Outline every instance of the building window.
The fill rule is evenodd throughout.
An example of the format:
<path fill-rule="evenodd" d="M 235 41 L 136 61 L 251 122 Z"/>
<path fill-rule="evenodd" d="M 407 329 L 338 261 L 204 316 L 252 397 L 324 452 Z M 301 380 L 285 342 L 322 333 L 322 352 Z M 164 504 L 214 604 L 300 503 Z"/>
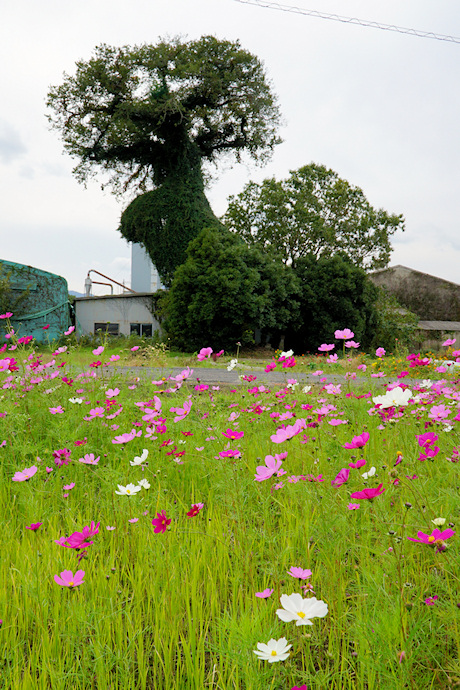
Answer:
<path fill-rule="evenodd" d="M 130 326 L 130 335 L 136 334 L 136 335 L 148 338 L 152 337 L 153 333 L 152 324 L 148 324 L 132 323 Z"/>
<path fill-rule="evenodd" d="M 111 323 L 107 322 L 105 323 L 94 323 L 94 333 L 96 334 L 101 331 L 109 335 L 118 336 L 119 334 L 119 323 Z"/>

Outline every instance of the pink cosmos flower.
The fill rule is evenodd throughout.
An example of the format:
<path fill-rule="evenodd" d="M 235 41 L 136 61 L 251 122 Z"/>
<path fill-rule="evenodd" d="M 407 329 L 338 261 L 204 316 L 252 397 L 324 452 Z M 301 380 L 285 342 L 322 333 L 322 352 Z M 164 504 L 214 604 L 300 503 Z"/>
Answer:
<path fill-rule="evenodd" d="M 352 493 L 351 495 L 351 499 L 362 500 L 368 499 L 371 500 L 383 493 L 386 490 L 381 483 L 378 487 L 374 488 L 367 488 L 361 491 Z"/>
<path fill-rule="evenodd" d="M 430 410 L 428 416 L 430 419 L 437 420 L 442 420 L 446 418 L 451 414 L 451 410 L 445 407 L 442 403 L 441 405 L 433 406 Z"/>
<path fill-rule="evenodd" d="M 232 457 L 240 457 L 242 453 L 238 450 L 234 449 L 228 449 L 223 451 L 219 452 L 219 457 L 223 458 Z"/>
<path fill-rule="evenodd" d="M 75 486 L 75 483 L 70 483 L 72 484 L 65 485 L 63 486 L 63 490 L 68 491 L 72 490 Z"/>
<path fill-rule="evenodd" d="M 293 690 L 308 690 L 306 683 L 301 686 L 294 686 L 290 689 Z"/>
<path fill-rule="evenodd" d="M 346 507 L 350 510 L 356 510 L 360 508 L 360 504 L 352 503 L 351 503 Z"/>
<path fill-rule="evenodd" d="M 116 389 L 108 389 L 106 392 L 106 398 L 111 398 L 115 397 L 119 395 L 120 391 L 118 388 L 114 388 Z"/>
<path fill-rule="evenodd" d="M 351 340 L 345 342 L 345 347 L 350 348 L 359 348 L 360 344 L 361 343 L 356 343 L 355 341 Z"/>
<path fill-rule="evenodd" d="M 383 347 L 379 347 L 378 349 L 377 347 L 376 353 L 375 353 L 378 358 L 385 356 L 386 352 L 384 348 Z"/>
<path fill-rule="evenodd" d="M 406 537 L 408 538 L 406 539 L 416 542 L 436 546 L 436 551 L 439 552 L 446 550 L 445 540 L 455 535 L 455 532 L 451 529 L 447 529 L 442 532 L 437 528 L 432 531 L 431 535 L 428 535 L 422 532 L 421 531 L 417 532 L 417 538 Z"/>
<path fill-rule="evenodd" d="M 128 520 L 128 522 L 133 524 L 137 522 L 138 522 L 139 518 L 132 518 Z"/>
<path fill-rule="evenodd" d="M 114 362 L 118 361 L 120 359 L 120 355 L 115 355 L 115 354 L 110 357 L 109 361 Z"/>
<path fill-rule="evenodd" d="M 154 525 L 154 533 L 158 534 L 161 533 L 165 533 L 172 520 L 173 519 L 167 519 L 165 511 L 164 510 L 156 514 L 158 516 L 152 520 L 152 525 Z"/>
<path fill-rule="evenodd" d="M 264 371 L 267 373 L 276 368 L 276 361 L 274 360 L 265 367 Z"/>
<path fill-rule="evenodd" d="M 327 352 L 332 350 L 336 346 L 333 344 L 327 344 L 323 343 L 319 348 L 318 346 L 318 351 L 323 352 Z"/>
<path fill-rule="evenodd" d="M 178 407 L 174 407 L 170 408 L 170 412 L 176 413 L 176 417 L 174 418 L 174 422 L 180 421 L 189 415 L 192 405 L 192 401 L 189 399 L 184 402 L 182 408 Z"/>
<path fill-rule="evenodd" d="M 281 443 L 284 441 L 289 440 L 298 434 L 304 429 L 306 428 L 306 423 L 305 419 L 297 419 L 293 425 L 277 429 L 276 433 L 270 436 L 272 442 L 277 443 Z"/>
<path fill-rule="evenodd" d="M 58 407 L 53 408 L 49 408 L 50 413 L 53 414 L 63 414 L 64 412 L 64 410 L 60 404 Z"/>
<path fill-rule="evenodd" d="M 29 468 L 25 468 L 22 472 L 20 471 L 16 472 L 13 477 L 12 481 L 20 482 L 29 480 L 33 476 L 35 475 L 38 470 L 37 466 L 34 465 Z"/>
<path fill-rule="evenodd" d="M 429 606 L 430 605 L 434 605 L 436 600 L 438 600 L 439 597 L 436 595 L 432 597 L 427 597 L 429 598 L 425 599 L 424 603 Z"/>
<path fill-rule="evenodd" d="M 105 348 L 101 345 L 92 351 L 93 355 L 98 356 L 103 353 Z"/>
<path fill-rule="evenodd" d="M 261 592 L 256 592 L 255 595 L 256 597 L 265 599 L 266 598 L 270 597 L 274 590 L 272 589 L 267 588 Z"/>
<path fill-rule="evenodd" d="M 348 481 L 350 470 L 347 468 L 343 468 L 331 482 L 331 486 L 340 486 Z"/>
<path fill-rule="evenodd" d="M 7 312 L 5 313 L 0 315 L 0 319 L 5 319 L 9 318 L 14 315 L 13 314 L 12 312 Z"/>
<path fill-rule="evenodd" d="M 197 358 L 199 361 L 203 361 L 204 359 L 208 358 L 212 355 L 213 351 L 214 350 L 210 347 L 206 347 L 208 348 L 202 348 L 199 353 L 198 352 Z"/>
<path fill-rule="evenodd" d="M 93 453 L 89 453 L 91 454 L 85 454 L 84 458 L 79 458 L 79 462 L 83 464 L 88 464 L 95 465 L 99 462 L 100 458 L 100 456 L 99 455 L 96 459 Z"/>
<path fill-rule="evenodd" d="M 327 362 L 330 363 L 336 363 L 338 360 L 338 355 L 336 354 L 331 354 L 333 355 L 329 355 L 328 359 L 327 357 Z"/>
<path fill-rule="evenodd" d="M 70 326 L 68 330 L 63 333 L 67 336 L 69 335 L 75 330 L 75 326 Z"/>
<path fill-rule="evenodd" d="M 75 575 L 69 570 L 65 570 L 59 574 L 61 576 L 55 575 L 54 578 L 55 582 L 61 586 L 65 587 L 69 587 L 73 588 L 80 585 L 84 582 L 85 571 L 81 570 L 76 571 Z"/>
<path fill-rule="evenodd" d="M 447 339 L 446 341 L 441 344 L 444 346 L 450 346 L 455 344 L 456 340 L 457 339 Z"/>
<path fill-rule="evenodd" d="M 300 567 L 291 567 L 289 571 L 287 571 L 289 575 L 300 580 L 305 580 L 311 577 L 312 573 L 313 572 L 309 569 L 303 569 Z"/>
<path fill-rule="evenodd" d="M 368 441 L 370 437 L 368 432 L 363 432 L 358 436 L 353 437 L 352 443 L 347 443 L 343 445 L 344 448 L 351 449 L 355 449 L 360 448 L 365 446 Z"/>
<path fill-rule="evenodd" d="M 357 469 L 365 465 L 366 463 L 367 462 L 363 459 L 360 459 L 354 463 L 350 463 L 349 462 L 348 467 L 352 468 Z"/>
<path fill-rule="evenodd" d="M 288 454 L 282 453 L 284 454 L 278 454 L 274 456 L 268 455 L 265 458 L 265 466 L 260 466 L 256 467 L 255 481 L 264 481 L 272 477 L 276 473 L 280 470 L 283 461 Z"/>
<path fill-rule="evenodd" d="M 33 531 L 37 531 L 39 528 L 43 523 L 33 523 L 29 526 L 26 526 L 25 530 L 26 529 Z"/>
<path fill-rule="evenodd" d="M 335 385 L 331 383 L 332 384 L 327 384 L 324 388 L 328 394 L 334 395 L 338 395 L 341 394 L 341 384 L 339 384 Z"/>
<path fill-rule="evenodd" d="M 204 505 L 203 503 L 196 503 L 198 504 L 193 504 L 190 510 L 186 514 L 188 518 L 194 517 L 199 514 L 199 512 L 203 509 Z"/>
<path fill-rule="evenodd" d="M 112 441 L 113 444 L 122 444 L 127 443 L 133 440 L 136 436 L 140 436 L 142 433 L 142 431 L 136 432 L 134 428 L 131 431 L 115 437 Z"/>
<path fill-rule="evenodd" d="M 343 330 L 336 330 L 334 335 L 336 339 L 340 339 L 347 340 L 354 338 L 354 333 L 349 329 L 347 328 Z"/>

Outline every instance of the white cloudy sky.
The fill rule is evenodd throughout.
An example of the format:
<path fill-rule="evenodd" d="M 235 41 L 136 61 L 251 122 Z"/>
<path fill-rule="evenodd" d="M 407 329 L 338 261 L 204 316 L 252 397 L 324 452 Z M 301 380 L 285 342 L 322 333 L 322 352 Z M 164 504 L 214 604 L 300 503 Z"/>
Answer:
<path fill-rule="evenodd" d="M 290 171 L 313 161 L 336 170 L 340 176 L 361 187 L 372 205 L 406 215 L 406 232 L 394 238 L 393 264 L 399 263 L 460 283 L 460 184 L 460 93 L 459 84 L 460 44 L 430 40 L 246 5 L 232 0 L 81 0 L 73 4 L 55 0 L 3 0 L 0 26 L 1 92 L 0 125 L 0 258 L 36 266 L 65 276 L 72 290 L 82 291 L 87 270 L 95 269 L 130 284 L 130 248 L 116 231 L 123 204 L 93 181 L 86 190 L 72 176 L 73 161 L 65 155 L 57 132 L 49 131 L 45 115 L 45 100 L 49 85 L 59 85 L 64 71 L 72 74 L 76 59 L 88 60 L 97 44 L 128 45 L 156 42 L 159 37 L 181 35 L 193 40 L 206 33 L 228 40 L 240 39 L 242 46 L 261 58 L 277 94 L 285 122 L 281 134 L 285 142 L 278 146 L 271 162 L 263 168 L 236 167 L 222 170 L 207 194 L 217 215 L 224 213 L 228 195 L 238 193 L 249 179 L 260 181 L 266 176 L 286 177 Z M 386 0 L 293 0 L 284 4 L 460 37 L 460 11 L 453 0 Z"/>

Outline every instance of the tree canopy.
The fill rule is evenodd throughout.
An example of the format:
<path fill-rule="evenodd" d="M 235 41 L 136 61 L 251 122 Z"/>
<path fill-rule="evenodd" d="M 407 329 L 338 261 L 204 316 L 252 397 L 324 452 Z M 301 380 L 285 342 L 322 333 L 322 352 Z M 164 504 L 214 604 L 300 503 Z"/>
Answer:
<path fill-rule="evenodd" d="M 205 36 L 197 40 L 185 42 L 175 39 L 152 45 L 113 47 L 103 44 L 97 47 L 92 58 L 88 62 L 78 61 L 75 75 L 64 74 L 63 84 L 50 88 L 47 103 L 52 112 L 49 116 L 50 125 L 61 133 L 66 151 L 78 161 L 73 174 L 83 183 L 101 171 L 107 184 L 118 194 L 128 191 L 152 193 L 121 224 L 119 230 L 129 240 L 142 242 L 150 254 L 162 277 L 171 282 L 171 266 L 165 266 L 166 254 L 159 239 L 170 233 L 174 233 L 174 268 L 185 259 L 185 249 L 190 239 L 197 234 L 212 213 L 204 193 L 203 162 L 216 163 L 222 156 L 232 154 L 239 160 L 244 151 L 256 161 L 264 161 L 279 141 L 276 132 L 280 117 L 276 101 L 259 59 L 241 48 L 238 41 L 221 41 L 212 36 Z M 185 214 L 174 214 L 175 204 L 180 200 Z M 146 213 L 152 224 L 150 233 L 146 228 Z"/>
<path fill-rule="evenodd" d="M 283 262 L 295 265 L 298 259 L 311 254 L 318 258 L 332 256 L 340 252 L 347 254 L 356 265 L 368 270 L 386 267 L 389 261 L 391 252 L 390 237 L 398 230 L 404 231 L 404 219 L 402 215 L 391 215 L 382 209 L 376 210 L 370 205 L 361 189 L 340 178 L 336 172 L 323 166 L 312 163 L 290 173 L 289 179 L 278 181 L 274 178 L 266 179 L 260 184 L 249 182 L 239 195 L 230 197 L 228 208 L 223 220 L 231 231 L 238 233 L 248 244 L 273 253 L 281 258 Z"/>

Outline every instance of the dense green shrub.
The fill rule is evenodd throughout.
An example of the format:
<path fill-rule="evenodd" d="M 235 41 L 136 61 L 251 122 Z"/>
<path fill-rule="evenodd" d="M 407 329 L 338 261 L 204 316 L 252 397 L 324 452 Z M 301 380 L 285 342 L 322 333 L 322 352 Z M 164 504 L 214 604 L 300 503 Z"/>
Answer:
<path fill-rule="evenodd" d="M 299 320 L 298 282 L 292 269 L 254 249 L 249 248 L 240 238 L 223 229 L 207 228 L 188 246 L 186 262 L 177 269 L 170 291 L 160 299 L 157 308 L 165 317 L 164 325 L 173 344 L 187 351 L 205 346 L 211 346 L 215 349 L 234 349 L 236 341 L 246 345 L 253 342 L 255 329 L 260 329 L 264 338 L 271 333 L 282 331 L 292 322 Z"/>
<path fill-rule="evenodd" d="M 418 327 L 419 317 L 415 314 L 402 307 L 395 297 L 389 293 L 383 288 L 378 288 L 378 296 L 375 304 L 377 315 L 377 320 L 372 343 L 373 347 L 383 347 L 390 352 L 396 352 L 401 349 L 406 349 L 417 348 Z"/>
<path fill-rule="evenodd" d="M 315 352 L 320 344 L 334 342 L 334 330 L 348 328 L 354 332 L 354 340 L 361 343 L 361 348 L 367 348 L 372 342 L 377 322 L 377 315 L 374 304 L 377 298 L 377 289 L 369 280 L 364 270 L 354 265 L 346 255 L 336 255 L 330 258 L 324 257 L 317 259 L 312 255 L 298 259 L 295 269 L 295 273 L 300 282 L 301 290 L 301 309 L 302 321 L 287 334 L 286 346 L 291 347 L 297 352 Z"/>

